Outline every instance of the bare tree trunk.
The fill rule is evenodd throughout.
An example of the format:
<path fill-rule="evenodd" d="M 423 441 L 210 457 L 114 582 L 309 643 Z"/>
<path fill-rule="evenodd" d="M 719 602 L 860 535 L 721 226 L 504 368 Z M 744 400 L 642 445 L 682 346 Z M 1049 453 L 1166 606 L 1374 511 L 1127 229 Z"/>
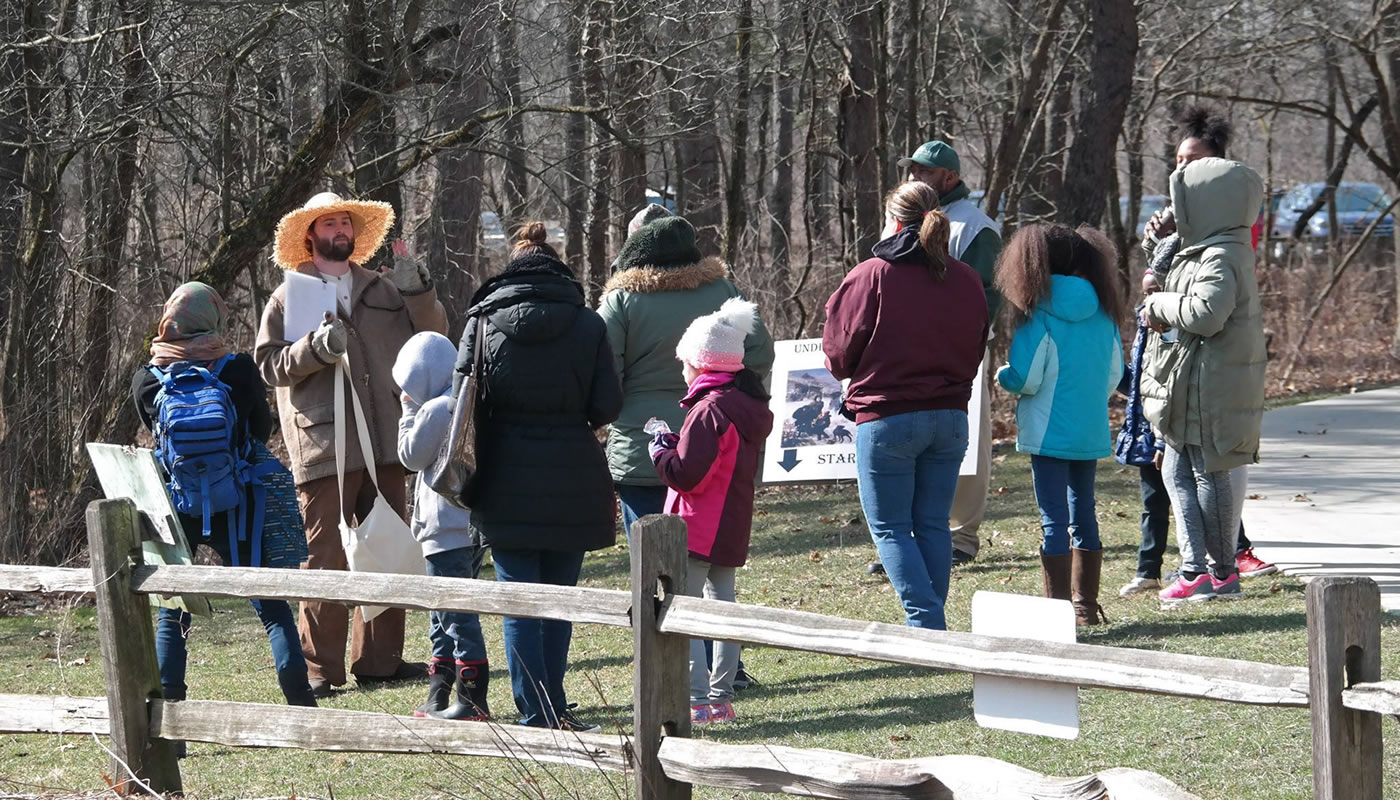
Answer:
<path fill-rule="evenodd" d="M 594 306 L 608 275 L 608 224 L 610 212 L 609 190 L 612 184 L 611 153 L 610 138 L 600 124 L 591 126 L 593 147 L 589 180 L 592 189 L 589 208 L 588 229 L 587 271 L 583 281 L 588 291 L 588 303 Z M 605 106 L 608 97 L 603 62 L 603 44 L 606 40 L 608 21 L 612 12 L 609 0 L 590 0 L 584 31 L 582 55 L 585 97 L 591 106 Z"/>
<path fill-rule="evenodd" d="M 983 208 L 997 209 L 1018 168 L 1019 156 L 1024 138 L 1032 126 L 1042 87 L 1047 76 L 1052 45 L 1059 34 L 1058 27 L 1068 0 L 1052 0 L 1026 67 L 1023 80 L 997 142 L 996 150 L 988 169 L 987 185 Z M 1136 33 L 1134 29 L 1133 38 L 1136 43 Z"/>
<path fill-rule="evenodd" d="M 504 217 L 503 221 L 508 237 L 513 229 L 526 220 L 528 195 L 528 176 L 524 138 L 524 115 L 514 114 L 505 119 L 503 127 L 505 162 L 504 197 Z M 520 77 L 520 55 L 516 36 L 515 3 L 504 0 L 498 12 L 495 28 L 495 38 L 498 87 L 500 92 L 500 104 L 505 107 L 519 104 L 521 96 Z"/>
<path fill-rule="evenodd" d="M 617 96 L 621 101 L 617 117 L 618 128 L 627 139 L 616 150 L 617 183 L 620 211 L 617 227 L 620 236 L 625 235 L 626 217 L 645 205 L 648 174 L 646 145 L 648 98 L 649 54 L 645 46 L 647 20 L 644 6 L 640 0 L 611 0 L 617 10 L 612 24 L 617 88 Z"/>
<path fill-rule="evenodd" d="M 732 152 L 725 196 L 725 235 L 723 241 L 723 259 L 732 266 L 737 264 L 739 240 L 747 221 L 745 194 L 747 187 L 747 165 L 749 145 L 750 103 L 752 88 L 750 84 L 752 9 L 752 0 L 741 0 L 735 42 L 737 62 L 736 77 L 736 93 L 733 113 Z"/>
<path fill-rule="evenodd" d="M 851 236 L 855 248 L 847 255 L 858 260 L 865 257 L 877 239 L 882 226 L 879 204 L 880 177 L 877 150 L 878 115 L 876 62 L 874 37 L 880 26 L 877 9 L 856 0 L 842 0 L 842 9 L 847 15 L 846 44 L 849 54 L 847 71 L 841 87 L 839 104 L 841 111 L 840 140 L 845 164 L 849 166 L 848 179 L 841 182 L 850 190 L 852 218 L 842 224 L 848 228 L 853 224 Z"/>
<path fill-rule="evenodd" d="M 794 77 L 791 73 L 791 47 L 781 45 L 775 57 L 777 61 L 776 82 L 777 130 L 775 138 L 774 177 L 769 198 L 770 226 L 770 249 L 775 282 L 779 292 L 784 294 L 790 291 L 789 268 L 791 249 L 790 236 L 792 215 L 793 147 L 794 121 Z"/>
<path fill-rule="evenodd" d="M 1057 218 L 1064 223 L 1099 225 L 1104 210 L 1103 192 L 1110 182 L 1110 172 L 1116 171 L 1115 153 L 1131 93 L 1138 46 L 1136 10 L 1133 0 L 1088 0 L 1092 53 L 1074 139 L 1066 162 L 1064 188 L 1060 198 Z"/>
<path fill-rule="evenodd" d="M 564 120 L 567 152 L 565 163 L 566 197 L 566 261 L 577 276 L 586 276 L 586 243 L 585 236 L 588 196 L 586 180 L 587 162 L 586 154 L 588 121 L 582 114 L 571 114 Z M 586 103 L 582 57 L 584 45 L 584 19 L 587 13 L 588 0 L 573 0 L 570 7 L 568 35 L 565 44 L 569 99 L 570 104 L 581 107 Z"/>

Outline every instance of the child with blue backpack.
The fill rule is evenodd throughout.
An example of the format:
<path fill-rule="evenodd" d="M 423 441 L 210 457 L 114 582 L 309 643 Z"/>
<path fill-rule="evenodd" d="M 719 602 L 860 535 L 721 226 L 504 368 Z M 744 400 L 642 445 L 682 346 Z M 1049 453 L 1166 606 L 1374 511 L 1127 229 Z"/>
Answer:
<path fill-rule="evenodd" d="M 293 567 L 304 554 L 304 532 L 299 548 L 285 545 L 302 530 L 290 474 L 264 446 L 273 429 L 265 385 L 250 354 L 231 354 L 223 337 L 229 310 L 215 289 L 194 281 L 179 286 L 165 303 L 152 345 L 150 364 L 133 375 L 132 393 L 140 420 L 156 437 L 158 459 L 164 467 L 180 524 L 192 549 L 203 543 L 213 549 L 225 565 Z M 252 599 L 252 605 L 268 634 L 281 691 L 289 705 L 315 706 L 294 616 L 286 600 Z M 161 607 L 156 632 L 157 658 L 165 699 L 186 699 L 186 641 L 192 624 L 189 613 Z M 271 530 L 280 534 L 263 538 Z"/>
<path fill-rule="evenodd" d="M 458 348 L 447 337 L 435 332 L 419 332 L 403 345 L 391 370 L 394 381 L 401 389 L 402 412 L 398 435 L 398 457 L 406 469 L 420 473 L 434 464 L 448 438 L 455 411 L 451 393 Z M 488 695 L 489 663 L 478 615 L 464 612 L 431 611 L 429 633 L 432 650 L 427 701 L 414 711 L 413 716 L 460 720 L 484 720 L 489 718 Z M 410 528 L 423 549 L 429 577 L 477 578 L 485 550 L 470 525 L 470 511 L 454 506 L 418 476 L 415 480 L 414 508 Z M 448 702 L 455 687 L 456 703 Z"/>
<path fill-rule="evenodd" d="M 1115 248 L 1102 233 L 1092 228 L 1037 224 L 1021 228 L 1009 241 L 997 265 L 996 285 L 1017 316 L 1007 364 L 996 373 L 998 384 L 1017 396 L 1018 451 L 1030 453 L 1035 494 L 1042 520 L 1043 542 L 1041 550 L 1044 596 L 1072 601 L 1078 625 L 1097 625 L 1104 615 L 1098 603 L 1102 558 L 1094 495 L 1097 460 L 1112 453 L 1107 402 L 1122 375 L 1123 361 L 1117 320 L 1123 316 L 1124 302 L 1117 275 Z"/>

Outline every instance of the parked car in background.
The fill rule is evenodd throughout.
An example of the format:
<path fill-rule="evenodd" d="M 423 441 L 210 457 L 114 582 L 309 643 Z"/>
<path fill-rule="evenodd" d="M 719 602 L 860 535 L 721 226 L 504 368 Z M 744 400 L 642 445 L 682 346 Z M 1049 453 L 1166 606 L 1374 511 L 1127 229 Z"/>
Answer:
<path fill-rule="evenodd" d="M 1381 186 L 1373 183 L 1345 182 L 1338 185 L 1331 203 L 1335 206 L 1338 225 L 1338 235 L 1342 238 L 1359 236 L 1391 204 L 1391 199 Z M 1284 195 L 1274 216 L 1271 231 L 1272 238 L 1282 241 L 1291 237 L 1295 226 L 1302 213 L 1316 201 L 1327 184 L 1319 182 L 1296 185 Z M 1329 212 L 1327 206 L 1322 206 L 1308 221 L 1302 235 L 1304 239 L 1328 239 Z M 1373 233 L 1373 237 L 1390 238 L 1394 232 L 1394 214 L 1386 214 Z"/>
<path fill-rule="evenodd" d="M 660 205 L 664 207 L 673 214 L 678 213 L 674 191 L 668 186 L 659 191 L 650 188 L 646 189 L 645 194 L 647 203 L 652 204 Z"/>

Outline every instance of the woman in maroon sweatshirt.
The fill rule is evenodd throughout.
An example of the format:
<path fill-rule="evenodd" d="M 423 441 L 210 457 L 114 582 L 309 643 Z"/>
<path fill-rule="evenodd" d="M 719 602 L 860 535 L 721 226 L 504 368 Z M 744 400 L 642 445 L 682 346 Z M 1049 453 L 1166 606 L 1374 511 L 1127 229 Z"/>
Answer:
<path fill-rule="evenodd" d="M 881 562 L 900 597 L 909 626 L 943 629 L 952 553 L 949 514 L 961 464 L 968 442 L 967 405 L 987 340 L 989 321 L 982 283 L 975 270 L 948 255 L 949 221 L 938 208 L 938 194 L 928 185 L 912 181 L 899 187 L 886 199 L 886 236 L 872 248 L 874 257 L 854 267 L 828 302 L 823 344 L 828 369 L 839 380 L 849 379 L 845 403 L 857 423 L 858 482 L 862 506 Z"/>

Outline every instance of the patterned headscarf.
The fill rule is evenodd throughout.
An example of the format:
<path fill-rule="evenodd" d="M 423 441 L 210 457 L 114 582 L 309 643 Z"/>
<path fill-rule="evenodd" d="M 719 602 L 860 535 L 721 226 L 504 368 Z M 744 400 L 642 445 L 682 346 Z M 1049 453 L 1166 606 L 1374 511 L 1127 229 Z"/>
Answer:
<path fill-rule="evenodd" d="M 228 307 L 215 289 L 201 282 L 188 282 L 177 288 L 166 301 L 151 347 L 151 363 L 157 366 L 165 366 L 180 361 L 204 362 L 216 360 L 229 352 L 222 336 L 229 316 Z"/>

